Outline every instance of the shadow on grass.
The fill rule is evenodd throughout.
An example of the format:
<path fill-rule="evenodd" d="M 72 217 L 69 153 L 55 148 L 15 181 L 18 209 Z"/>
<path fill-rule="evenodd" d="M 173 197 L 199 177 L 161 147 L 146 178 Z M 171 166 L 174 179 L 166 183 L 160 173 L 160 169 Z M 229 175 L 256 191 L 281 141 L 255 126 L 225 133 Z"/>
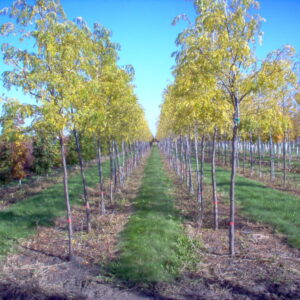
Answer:
<path fill-rule="evenodd" d="M 266 223 L 270 225 L 275 229 L 285 234 L 289 244 L 300 249 L 300 198 L 291 194 L 273 189 L 257 181 L 240 176 L 236 176 L 236 198 L 243 214 L 253 221 Z M 218 166 L 216 174 L 218 190 L 228 195 L 230 187 L 230 172 L 219 167 Z M 210 183 L 210 167 L 207 163 L 205 167 L 206 175 L 206 182 Z M 227 202 L 229 197 L 224 197 Z"/>

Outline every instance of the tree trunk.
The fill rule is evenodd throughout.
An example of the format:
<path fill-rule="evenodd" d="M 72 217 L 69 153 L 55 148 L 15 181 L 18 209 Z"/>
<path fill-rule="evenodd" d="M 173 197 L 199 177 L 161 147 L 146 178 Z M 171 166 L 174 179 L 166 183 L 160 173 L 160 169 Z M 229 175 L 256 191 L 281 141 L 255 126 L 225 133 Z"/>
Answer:
<path fill-rule="evenodd" d="M 286 169 L 286 133 L 284 133 L 283 146 L 283 174 L 284 172 L 283 177 L 284 187 L 286 184 L 286 174 L 287 176 L 286 172 L 287 174 Z"/>
<path fill-rule="evenodd" d="M 122 141 L 122 186 L 124 185 L 125 179 L 127 175 L 126 169 L 125 166 L 125 159 L 126 161 L 125 154 L 125 143 L 126 142 Z"/>
<path fill-rule="evenodd" d="M 122 178 L 120 163 L 120 156 L 117 143 L 114 139 L 114 145 L 115 161 L 115 177 L 116 187 L 119 187 L 121 184 L 121 176 Z"/>
<path fill-rule="evenodd" d="M 227 164 L 227 142 L 225 139 L 224 145 L 224 149 L 225 147 L 224 152 L 225 156 L 224 161 L 225 167 Z"/>
<path fill-rule="evenodd" d="M 182 184 L 184 181 L 184 171 L 185 173 L 184 164 L 184 154 L 183 143 L 183 139 L 184 138 L 180 137 L 180 163 L 181 179 Z"/>
<path fill-rule="evenodd" d="M 187 150 L 187 159 L 188 177 L 188 185 L 190 194 L 193 194 L 194 192 L 192 177 L 192 173 L 191 158 L 191 149 L 190 140 L 190 136 L 187 136 L 186 140 Z"/>
<path fill-rule="evenodd" d="M 108 141 L 109 152 L 110 158 L 110 180 L 109 184 L 110 192 L 110 203 L 113 204 L 113 189 L 114 173 L 114 168 L 113 155 L 113 151 L 112 142 L 110 141 Z"/>
<path fill-rule="evenodd" d="M 99 185 L 99 193 L 100 191 L 99 198 L 99 205 L 100 211 L 102 215 L 105 214 L 105 209 L 104 194 L 103 175 L 102 170 L 102 166 L 101 157 L 102 159 L 101 150 L 101 142 L 100 138 L 98 138 L 97 143 L 97 156 L 98 162 L 97 160 L 98 166 Z"/>
<path fill-rule="evenodd" d="M 201 224 L 203 222 L 204 212 L 204 200 L 203 196 L 204 186 L 204 169 L 205 151 L 205 138 L 203 134 L 201 141 L 201 151 L 200 168 L 200 201 L 201 209 L 200 220 Z"/>
<path fill-rule="evenodd" d="M 178 149 L 177 139 L 175 139 L 175 154 L 176 168 L 176 172 L 177 176 L 180 176 L 179 165 Z"/>
<path fill-rule="evenodd" d="M 77 151 L 80 168 L 81 175 L 83 188 L 83 192 L 84 200 L 86 211 L 86 223 L 87 229 L 86 227 L 86 232 L 89 233 L 91 229 L 90 212 L 90 207 L 87 190 L 86 179 L 84 171 L 83 161 L 81 147 L 79 139 L 79 135 L 76 129 L 75 128 L 73 132 L 74 134 L 76 145 L 76 149 Z"/>
<path fill-rule="evenodd" d="M 269 144 L 270 148 L 270 179 L 272 182 L 275 178 L 275 170 L 274 157 L 273 144 L 273 140 L 271 134 L 270 135 L 270 146 Z"/>
<path fill-rule="evenodd" d="M 232 145 L 231 166 L 231 170 L 230 191 L 230 213 L 229 234 L 229 252 L 231 256 L 235 256 L 235 187 L 236 165 L 236 151 L 237 153 L 236 144 L 238 132 L 238 127 L 240 119 L 239 112 L 239 106 L 238 99 L 235 98 L 235 107 L 233 132 L 232 141 Z"/>
<path fill-rule="evenodd" d="M 195 150 L 196 168 L 197 186 L 197 200 L 200 205 L 200 210 L 201 208 L 201 193 L 200 180 L 199 163 L 198 145 L 198 134 L 197 129 L 195 126 L 194 137 L 194 144 Z"/>
<path fill-rule="evenodd" d="M 246 143 L 244 138 L 243 141 L 243 174 L 245 174 L 245 170 L 246 156 Z"/>
<path fill-rule="evenodd" d="M 216 140 L 217 130 L 218 129 L 214 128 L 213 140 L 212 145 L 212 151 L 211 170 L 212 181 L 213 195 L 213 202 L 214 220 L 214 229 L 217 230 L 219 226 L 218 225 L 218 204 L 216 186 L 216 172 L 215 167 L 216 167 L 215 163 L 216 151 Z"/>
<path fill-rule="evenodd" d="M 253 173 L 253 139 L 252 132 L 250 132 L 250 174 L 252 177 Z"/>
<path fill-rule="evenodd" d="M 259 135 L 258 140 L 258 149 L 259 165 L 259 178 L 263 177 L 262 176 L 262 164 L 261 149 L 261 139 Z"/>
<path fill-rule="evenodd" d="M 73 259 L 73 250 L 72 243 L 73 235 L 72 220 L 72 216 L 70 203 L 69 198 L 68 181 L 68 177 L 66 161 L 65 152 L 65 148 L 63 136 L 63 132 L 60 132 L 59 141 L 60 139 L 61 157 L 63 169 L 63 174 L 64 190 L 65 200 L 67 212 L 68 232 L 68 237 L 69 255 L 68 259 L 71 260 Z"/>

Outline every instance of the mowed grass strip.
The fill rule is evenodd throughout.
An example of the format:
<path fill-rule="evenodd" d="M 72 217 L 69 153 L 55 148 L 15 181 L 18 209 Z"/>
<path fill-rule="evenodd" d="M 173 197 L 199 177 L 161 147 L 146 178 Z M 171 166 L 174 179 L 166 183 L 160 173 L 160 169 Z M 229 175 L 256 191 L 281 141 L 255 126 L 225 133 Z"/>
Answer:
<path fill-rule="evenodd" d="M 55 218 L 66 214 L 66 209 L 64 197 L 63 184 L 56 184 L 51 187 L 38 194 L 12 205 L 8 208 L 0 212 L 0 257 L 7 254 L 11 250 L 13 245 L 18 239 L 27 237 L 35 233 L 38 226 L 53 226 Z M 80 174 L 69 177 L 69 188 L 71 204 L 80 204 L 82 200 L 80 199 L 79 195 L 82 194 L 82 183 Z M 88 185 L 91 186 L 95 185 L 98 181 L 98 171 L 97 166 L 92 166 L 85 171 Z M 109 162 L 107 161 L 103 163 L 103 168 L 104 176 L 108 176 L 109 166 Z"/>
<path fill-rule="evenodd" d="M 120 253 L 118 260 L 111 265 L 111 270 L 119 277 L 131 282 L 137 282 L 150 283 L 155 282 L 170 281 L 179 274 L 181 268 L 184 263 L 191 262 L 192 249 L 190 240 L 185 235 L 178 215 L 173 206 L 173 200 L 170 194 L 172 190 L 172 183 L 164 171 L 161 158 L 158 150 L 155 146 L 152 151 L 145 168 L 143 180 L 138 194 L 133 203 L 135 212 L 130 218 L 125 228 L 121 233 L 119 245 Z"/>
<path fill-rule="evenodd" d="M 300 197 L 295 196 L 286 192 L 279 191 L 266 186 L 260 182 L 240 176 L 236 176 L 236 198 L 243 214 L 253 221 L 260 222 L 271 225 L 276 230 L 286 235 L 289 244 L 300 249 Z M 220 167 L 216 169 L 217 186 L 220 191 L 228 195 L 230 187 L 230 172 Z M 207 182 L 211 183 L 211 169 L 209 164 L 205 164 L 205 172 Z"/>

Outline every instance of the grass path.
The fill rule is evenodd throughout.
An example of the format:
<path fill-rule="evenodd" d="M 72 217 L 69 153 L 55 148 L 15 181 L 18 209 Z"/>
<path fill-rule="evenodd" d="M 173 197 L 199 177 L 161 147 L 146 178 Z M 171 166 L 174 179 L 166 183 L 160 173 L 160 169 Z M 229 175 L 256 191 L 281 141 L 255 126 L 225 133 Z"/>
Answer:
<path fill-rule="evenodd" d="M 30 197 L 22 201 L 9 206 L 7 209 L 0 211 L 0 257 L 8 253 L 17 239 L 25 238 L 35 233 L 38 225 L 47 226 L 52 226 L 56 217 L 64 215 L 66 210 L 65 207 L 63 184 L 56 184 L 38 194 Z M 72 204 L 79 204 L 81 201 L 79 195 L 82 194 L 82 184 L 80 174 L 70 176 L 69 181 L 70 200 Z M 98 181 L 97 165 L 86 169 L 86 177 L 88 185 L 91 186 L 95 185 Z M 103 168 L 104 176 L 108 176 L 109 166 L 109 161 L 103 162 Z"/>
<path fill-rule="evenodd" d="M 121 235 L 119 244 L 120 254 L 118 261 L 112 264 L 112 270 L 120 277 L 128 281 L 145 283 L 171 280 L 178 274 L 183 263 L 189 260 L 191 252 L 191 245 L 189 240 L 184 234 L 180 219 L 173 205 L 173 200 L 170 194 L 172 191 L 172 183 L 164 171 L 160 154 L 156 146 L 154 147 L 147 162 L 141 186 L 133 204 L 135 212 L 131 217 Z"/>
<path fill-rule="evenodd" d="M 236 176 L 236 198 L 242 213 L 254 221 L 262 222 L 270 225 L 278 231 L 283 233 L 287 236 L 289 244 L 298 248 L 300 248 L 300 198 L 289 193 L 276 190 L 269 187 L 257 181 L 240 176 Z M 229 171 L 217 166 L 216 174 L 217 178 L 217 187 L 219 192 L 226 193 L 226 200 L 228 197 L 230 186 L 230 171 Z M 205 164 L 206 183 L 211 183 L 210 171 L 211 169 L 209 164 Z"/>

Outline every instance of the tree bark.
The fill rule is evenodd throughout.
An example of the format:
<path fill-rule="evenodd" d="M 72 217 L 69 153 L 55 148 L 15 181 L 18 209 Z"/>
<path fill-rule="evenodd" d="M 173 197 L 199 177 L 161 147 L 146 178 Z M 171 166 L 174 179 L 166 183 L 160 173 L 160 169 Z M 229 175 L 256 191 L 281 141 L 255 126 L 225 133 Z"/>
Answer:
<path fill-rule="evenodd" d="M 81 175 L 83 188 L 83 193 L 85 206 L 86 212 L 86 223 L 87 229 L 86 227 L 86 232 L 89 233 L 91 229 L 90 212 L 90 207 L 87 190 L 86 178 L 85 176 L 83 162 L 81 147 L 79 137 L 78 131 L 75 128 L 73 132 L 74 134 L 76 145 L 76 149 L 77 151 L 80 168 Z"/>
<path fill-rule="evenodd" d="M 283 146 L 283 177 L 284 187 L 286 184 L 286 174 L 287 176 L 286 167 L 286 161 L 287 163 L 286 158 L 286 133 L 284 133 Z"/>
<path fill-rule="evenodd" d="M 233 123 L 232 149 L 231 162 L 231 169 L 230 192 L 230 212 L 229 235 L 229 252 L 231 256 L 235 256 L 235 187 L 236 165 L 236 151 L 237 153 L 236 144 L 238 132 L 238 127 L 240 119 L 239 108 L 239 104 L 238 99 L 234 98 L 235 108 L 235 112 L 233 118 L 234 118 Z"/>
<path fill-rule="evenodd" d="M 68 240 L 69 254 L 68 259 L 71 261 L 73 258 L 73 248 L 72 243 L 73 237 L 72 216 L 70 203 L 69 198 L 68 181 L 67 164 L 66 166 L 65 148 L 63 134 L 63 132 L 60 132 L 59 141 L 60 139 L 61 157 L 63 169 L 63 173 L 64 193 L 66 206 L 67 212 L 68 232 Z"/>
<path fill-rule="evenodd" d="M 188 185 L 190 194 L 193 194 L 194 192 L 192 177 L 192 173 L 191 158 L 191 149 L 190 140 L 190 136 L 187 136 L 186 140 L 187 150 L 187 158 L 188 176 Z"/>
<path fill-rule="evenodd" d="M 176 172 L 177 176 L 180 176 L 179 165 L 178 150 L 177 138 L 176 140 L 175 138 L 175 154 L 176 168 Z"/>
<path fill-rule="evenodd" d="M 246 156 L 246 143 L 244 138 L 243 141 L 243 174 L 245 174 L 245 170 Z"/>
<path fill-rule="evenodd" d="M 114 173 L 114 167 L 113 156 L 113 152 L 112 141 L 109 140 L 108 143 L 110 159 L 110 180 L 109 184 L 110 192 L 110 203 L 113 204 L 113 189 Z"/>
<path fill-rule="evenodd" d="M 102 165 L 101 158 L 102 160 L 101 147 L 101 142 L 100 138 L 98 138 L 97 143 L 97 161 L 98 167 L 99 185 L 99 193 L 100 191 L 99 198 L 99 205 L 100 211 L 102 215 L 105 214 L 105 210 L 104 191 L 103 176 L 102 169 Z"/>
<path fill-rule="evenodd" d="M 127 175 L 126 173 L 125 162 L 126 158 L 125 157 L 125 143 L 126 142 L 122 141 L 122 186 L 124 185 L 125 179 Z"/>
<path fill-rule="evenodd" d="M 250 132 L 250 174 L 252 177 L 253 173 L 253 139 L 252 132 Z"/>
<path fill-rule="evenodd" d="M 212 145 L 212 151 L 211 170 L 212 181 L 213 195 L 213 202 L 214 220 L 214 229 L 217 230 L 219 226 L 218 225 L 218 203 L 216 187 L 216 172 L 215 167 L 216 167 L 215 163 L 216 155 L 216 140 L 217 130 L 215 127 L 214 130 Z"/>
<path fill-rule="evenodd" d="M 262 176 L 262 164 L 261 149 L 261 139 L 259 135 L 258 140 L 258 148 L 259 164 L 259 178 L 263 177 Z"/>
<path fill-rule="evenodd" d="M 269 140 L 270 146 L 269 144 L 270 148 L 270 179 L 272 182 L 275 178 L 275 171 L 274 156 L 273 141 L 271 133 L 270 136 L 270 142 Z"/>
<path fill-rule="evenodd" d="M 224 152 L 225 156 L 224 161 L 225 167 L 227 164 L 227 142 L 225 139 L 224 146 Z"/>
<path fill-rule="evenodd" d="M 205 138 L 203 134 L 201 141 L 201 151 L 200 168 L 200 203 L 201 207 L 200 220 L 201 224 L 203 222 L 204 212 L 204 199 L 203 195 L 204 187 L 204 169 L 205 151 Z"/>
<path fill-rule="evenodd" d="M 200 178 L 199 161 L 198 144 L 198 134 L 197 129 L 195 126 L 194 135 L 194 141 L 195 153 L 196 165 L 196 169 L 197 187 L 197 200 L 200 205 L 200 212 L 201 210 L 201 195 Z"/>

